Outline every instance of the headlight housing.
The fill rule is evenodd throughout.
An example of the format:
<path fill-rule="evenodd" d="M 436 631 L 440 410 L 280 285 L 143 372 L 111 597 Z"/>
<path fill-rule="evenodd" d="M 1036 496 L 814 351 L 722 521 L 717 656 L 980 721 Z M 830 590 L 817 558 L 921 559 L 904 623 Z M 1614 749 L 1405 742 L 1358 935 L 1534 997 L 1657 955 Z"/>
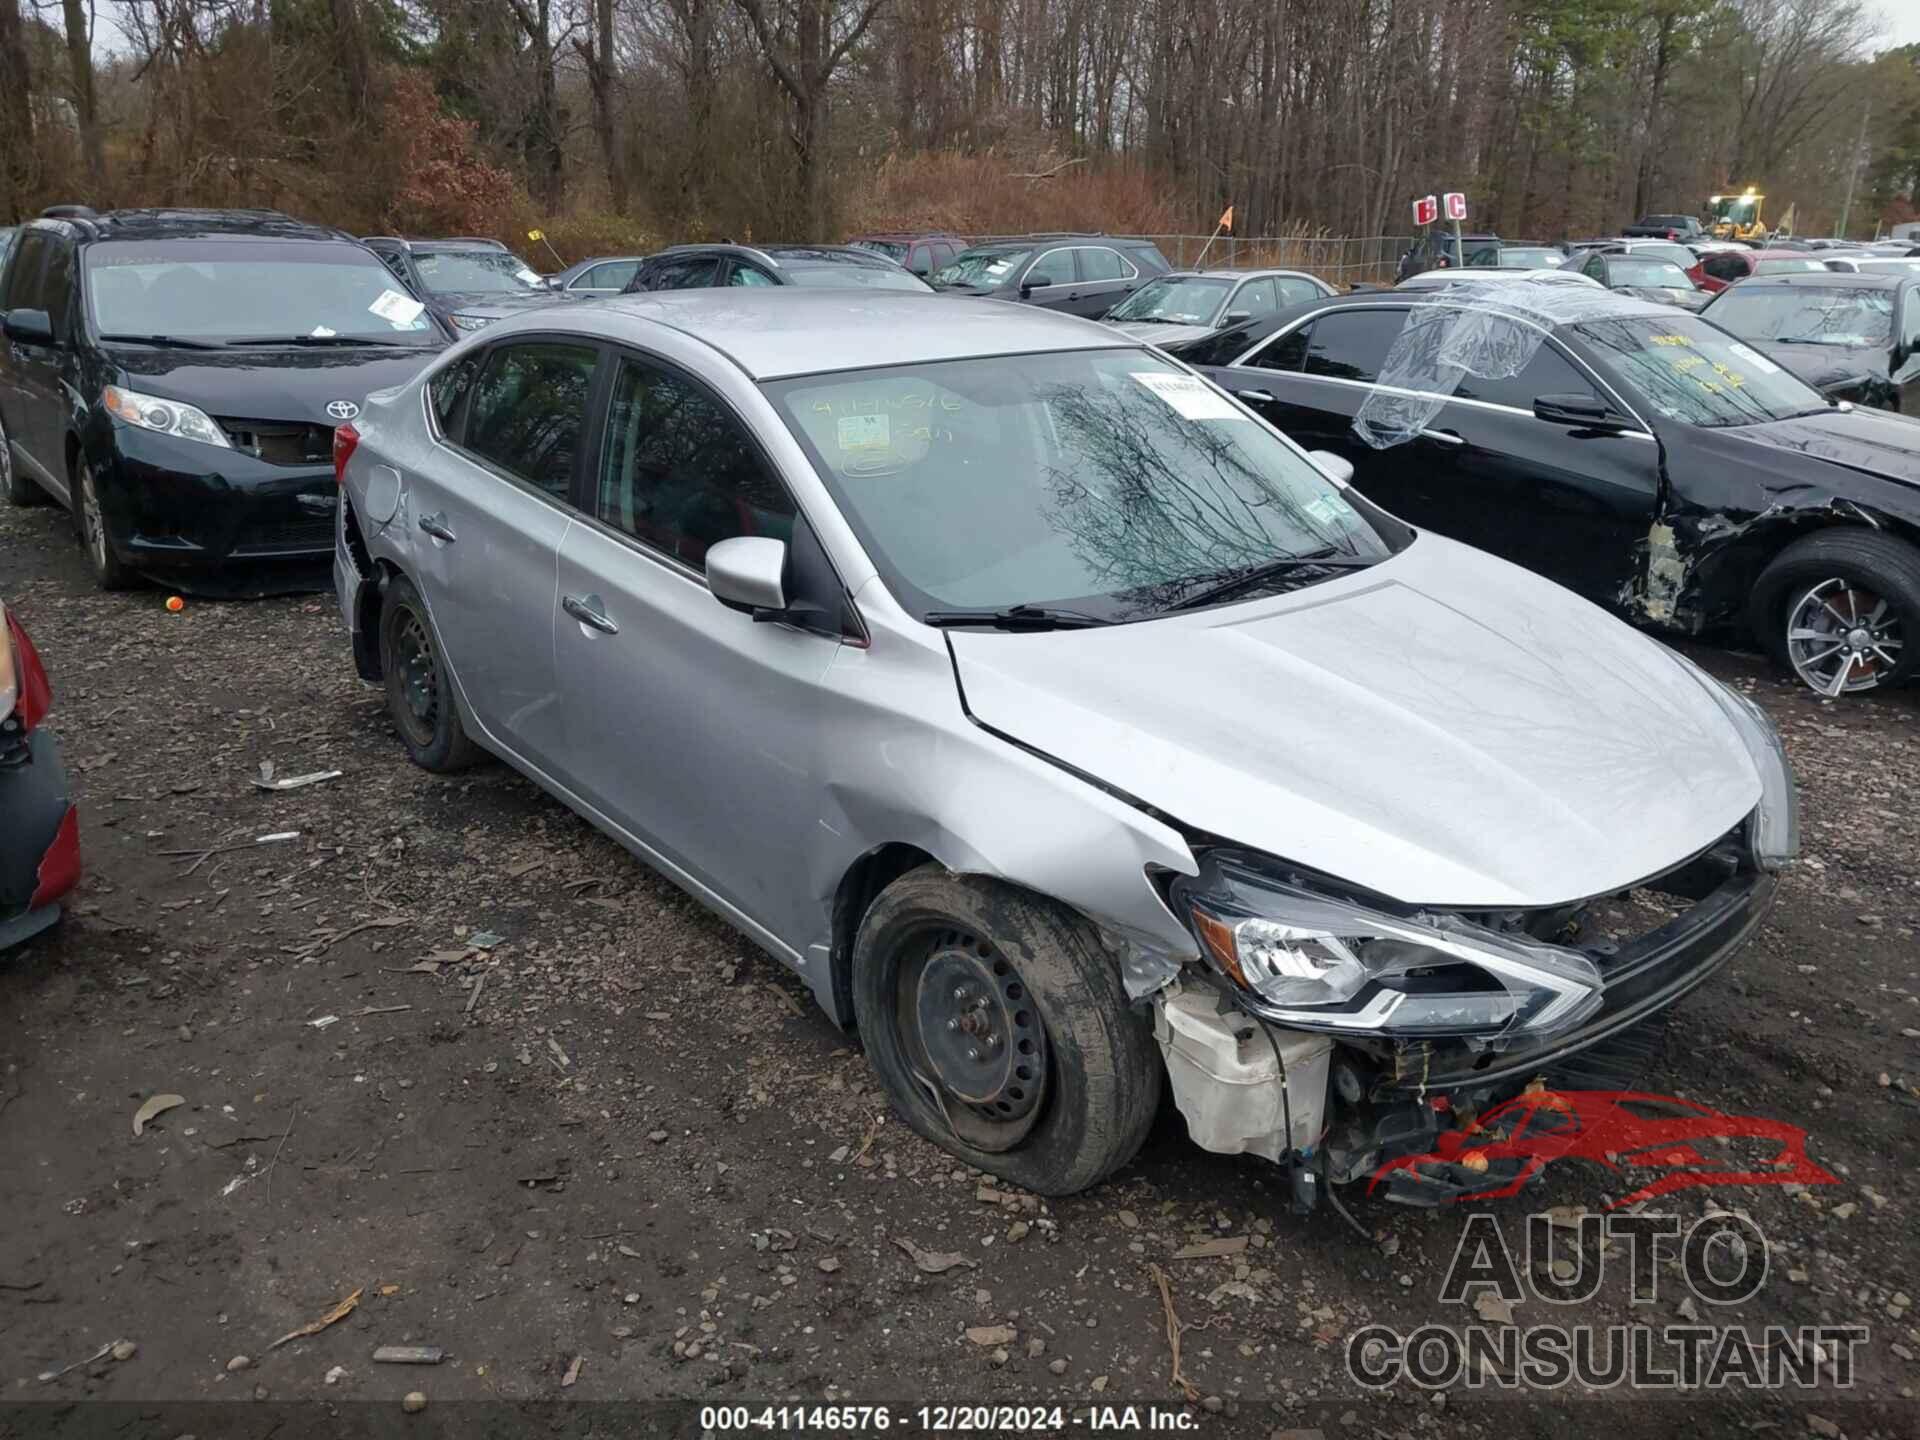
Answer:
<path fill-rule="evenodd" d="M 1779 871 L 1797 857 L 1800 849 L 1798 795 L 1793 769 L 1777 730 L 1765 712 L 1751 699 L 1716 680 L 1682 654 L 1671 650 L 1674 657 L 1712 697 L 1731 721 L 1753 760 L 1762 782 L 1761 797 L 1749 829 L 1754 861 L 1764 870 Z"/>
<path fill-rule="evenodd" d="M 450 317 L 455 327 L 464 333 L 471 333 L 482 329 L 493 322 L 490 317 L 481 317 L 457 313 L 453 313 Z"/>
<path fill-rule="evenodd" d="M 1311 890 L 1278 875 L 1270 863 L 1237 851 L 1207 851 L 1197 876 L 1174 881 L 1173 893 L 1211 965 L 1241 989 L 1258 1015 L 1293 1028 L 1400 1038 L 1463 1036 L 1493 1038 L 1516 1030 L 1536 1035 L 1561 1031 L 1589 1017 L 1603 1002 L 1603 980 L 1593 960 L 1573 950 L 1489 929 L 1450 915 L 1399 916 Z"/>
<path fill-rule="evenodd" d="M 231 448 L 229 440 L 220 428 L 206 413 L 194 406 L 113 386 L 106 386 L 102 398 L 103 407 L 116 419 L 139 428 L 224 448 Z"/>

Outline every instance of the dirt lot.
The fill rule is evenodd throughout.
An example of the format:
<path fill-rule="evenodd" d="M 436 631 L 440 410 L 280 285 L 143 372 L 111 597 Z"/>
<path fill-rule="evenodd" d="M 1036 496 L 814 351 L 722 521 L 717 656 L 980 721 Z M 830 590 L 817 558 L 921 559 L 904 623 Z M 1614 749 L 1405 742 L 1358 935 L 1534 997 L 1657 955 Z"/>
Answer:
<path fill-rule="evenodd" d="M 1351 1199 L 1368 1241 L 1327 1210 L 1297 1218 L 1270 1166 L 1200 1153 L 1169 1111 L 1139 1161 L 1097 1192 L 1064 1202 L 998 1194 L 890 1119 L 859 1054 L 776 965 L 517 775 L 492 765 L 449 783 L 408 766 L 375 693 L 354 679 L 330 596 L 164 609 L 162 592 L 106 596 L 92 590 L 58 510 L 0 511 L 0 589 L 41 647 L 82 800 L 88 877 L 64 926 L 0 961 L 0 1339 L 7 1403 L 0 1434 L 112 1414 L 114 1434 L 265 1433 L 320 1410 L 466 1435 L 509 1413 L 545 1432 L 616 1414 L 591 1402 L 800 1400 L 1178 1404 L 1154 1264 L 1167 1275 L 1202 1430 L 1375 1435 L 1917 1433 L 1920 1335 L 1904 1302 L 1920 1288 L 1914 1174 L 1920 1074 L 1920 724 L 1920 693 L 1835 707 L 1786 686 L 1750 656 L 1693 652 L 1762 700 L 1783 726 L 1804 786 L 1807 852 L 1770 924 L 1729 975 L 1683 1005 L 1645 1087 L 1802 1125 L 1839 1186 L 1684 1192 L 1663 1205 L 1691 1217 L 1717 1202 L 1749 1211 L 1772 1243 L 1765 1288 L 1717 1324 L 1867 1324 L 1853 1388 L 1629 1399 L 1625 1392 L 1365 1391 L 1346 1376 L 1345 1338 L 1363 1325 L 1484 1320 L 1438 1293 L 1466 1216 Z M 1571 1162 L 1498 1212 L 1516 1239 L 1526 1211 L 1602 1203 L 1618 1177 Z M 1553 1313 L 1530 1300 L 1517 1323 L 1626 1321 L 1626 1277 L 1611 1275 L 1594 1302 Z M 275 795 L 249 783 L 265 760 L 285 775 L 339 768 L 342 780 Z M 1693 1307 L 1670 1280 L 1632 1319 L 1667 1324 Z M 433 1368 L 372 1363 L 376 1345 L 442 1346 Z M 320 1333 L 271 1346 L 357 1292 L 358 1307 Z M 133 1113 L 158 1092 L 185 1098 L 135 1139 Z M 1177 1258 L 1194 1239 L 1247 1238 L 1235 1256 Z M 901 1242 L 965 1259 L 938 1275 L 920 1271 Z M 298 839 L 196 857 L 175 855 L 291 830 Z M 42 1380 L 124 1338 L 138 1347 Z M 402 1418 L 402 1395 L 428 1395 L 426 1414 Z M 689 1412 L 657 1426 L 694 1434 Z"/>

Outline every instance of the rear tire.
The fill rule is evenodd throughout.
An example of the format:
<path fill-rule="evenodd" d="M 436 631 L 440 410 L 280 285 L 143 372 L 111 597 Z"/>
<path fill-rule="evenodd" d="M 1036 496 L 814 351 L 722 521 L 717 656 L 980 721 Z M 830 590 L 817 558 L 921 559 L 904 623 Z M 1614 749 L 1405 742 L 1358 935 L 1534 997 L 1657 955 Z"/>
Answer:
<path fill-rule="evenodd" d="M 1832 698 L 1886 688 L 1910 678 L 1920 657 L 1920 548 L 1879 532 L 1838 527 L 1809 534 L 1786 547 L 1758 576 L 1750 602 L 1750 621 L 1764 648 L 1810 688 Z"/>
<path fill-rule="evenodd" d="M 1091 1187 L 1134 1158 L 1154 1121 L 1162 1086 L 1162 1062 L 1148 1022 L 1130 1011 L 1118 964 L 1085 920 L 1053 902 L 999 882 L 927 865 L 898 879 L 881 893 L 861 924 L 853 956 L 853 1001 L 863 1043 L 891 1103 L 915 1131 L 973 1166 L 1043 1195 L 1068 1195 Z M 939 1091 L 938 1103 L 915 1072 Z"/>
<path fill-rule="evenodd" d="M 425 606 L 415 586 L 403 576 L 395 576 L 386 587 L 380 618 L 380 642 L 388 711 L 413 763 L 428 771 L 443 774 L 464 770 L 480 758 L 481 752 L 465 732 L 446 667 Z"/>
<path fill-rule="evenodd" d="M 115 551 L 110 524 L 106 516 L 90 466 L 84 461 L 79 461 L 74 472 L 72 514 L 76 533 L 99 589 L 110 592 L 131 589 L 139 584 L 139 577 L 123 564 Z"/>

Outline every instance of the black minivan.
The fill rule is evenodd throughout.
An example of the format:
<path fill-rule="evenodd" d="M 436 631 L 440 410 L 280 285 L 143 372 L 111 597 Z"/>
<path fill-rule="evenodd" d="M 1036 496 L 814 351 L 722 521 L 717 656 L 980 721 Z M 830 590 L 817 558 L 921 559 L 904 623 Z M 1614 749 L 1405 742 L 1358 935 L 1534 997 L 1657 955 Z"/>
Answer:
<path fill-rule="evenodd" d="M 356 415 L 369 392 L 402 383 L 454 338 L 367 248 L 345 233 L 268 211 L 130 210 L 103 213 L 62 205 L 20 229 L 0 279 L 0 485 L 17 506 L 52 496 L 69 508 L 99 585 L 114 590 L 147 575 L 184 588 L 254 594 L 322 582 L 332 551 L 337 494 L 331 459 L 333 428 Z"/>

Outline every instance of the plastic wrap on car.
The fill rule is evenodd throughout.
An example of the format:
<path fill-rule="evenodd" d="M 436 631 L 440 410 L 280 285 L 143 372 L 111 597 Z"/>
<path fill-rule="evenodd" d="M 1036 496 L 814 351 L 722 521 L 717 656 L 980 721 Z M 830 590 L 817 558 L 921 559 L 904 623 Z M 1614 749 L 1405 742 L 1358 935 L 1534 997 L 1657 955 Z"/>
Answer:
<path fill-rule="evenodd" d="M 1357 411 L 1352 430 L 1370 448 L 1385 449 L 1409 441 L 1431 425 L 1465 374 L 1484 379 L 1510 379 L 1526 367 L 1555 325 L 1670 313 L 1671 307 L 1628 298 L 1604 289 L 1519 278 L 1466 282 L 1411 298 L 1408 318 L 1387 354 L 1376 386 Z"/>

